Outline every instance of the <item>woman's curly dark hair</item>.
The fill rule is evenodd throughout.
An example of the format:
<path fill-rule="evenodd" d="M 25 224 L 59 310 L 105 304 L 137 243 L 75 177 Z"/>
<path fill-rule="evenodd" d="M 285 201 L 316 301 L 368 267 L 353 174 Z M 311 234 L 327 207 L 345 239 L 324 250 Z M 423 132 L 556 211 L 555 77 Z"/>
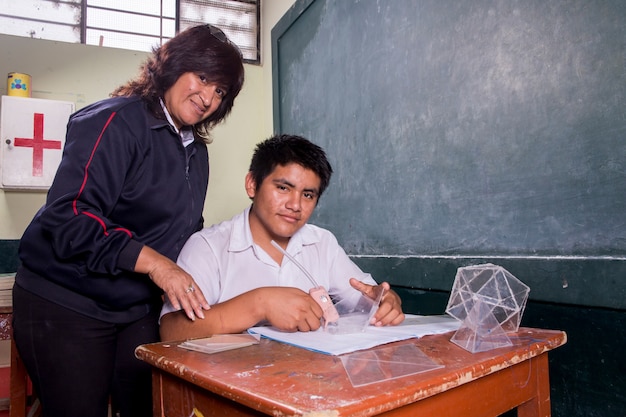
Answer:
<path fill-rule="evenodd" d="M 159 118 L 165 118 L 160 102 L 166 91 L 172 87 L 181 75 L 188 72 L 204 75 L 208 81 L 227 87 L 227 93 L 216 111 L 203 121 L 193 126 L 195 134 L 206 142 L 211 142 L 210 131 L 230 113 L 236 97 L 240 92 L 244 82 L 244 72 L 242 55 L 238 47 L 228 40 L 221 30 L 214 26 L 206 24 L 189 28 L 174 37 L 161 46 L 153 49 L 153 53 L 142 66 L 137 77 L 113 91 L 110 96 L 126 96 L 137 95 L 142 97 L 148 104 L 149 109 Z"/>

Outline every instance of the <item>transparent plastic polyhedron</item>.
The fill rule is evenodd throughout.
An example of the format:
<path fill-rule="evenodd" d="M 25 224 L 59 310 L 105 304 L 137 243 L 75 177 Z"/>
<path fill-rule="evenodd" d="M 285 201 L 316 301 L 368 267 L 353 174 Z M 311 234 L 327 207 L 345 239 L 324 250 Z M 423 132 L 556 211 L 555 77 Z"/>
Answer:
<path fill-rule="evenodd" d="M 511 346 L 512 344 L 506 333 L 518 331 L 519 327 L 530 289 L 504 268 L 493 264 L 482 264 L 458 268 L 446 312 L 462 322 L 461 326 L 452 338 L 452 342 L 473 353 L 490 350 L 498 347 Z"/>

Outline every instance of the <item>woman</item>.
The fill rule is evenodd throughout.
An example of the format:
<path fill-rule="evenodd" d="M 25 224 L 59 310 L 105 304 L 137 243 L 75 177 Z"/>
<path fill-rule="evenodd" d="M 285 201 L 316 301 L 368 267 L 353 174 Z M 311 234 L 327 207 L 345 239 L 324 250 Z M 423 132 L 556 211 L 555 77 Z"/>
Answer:
<path fill-rule="evenodd" d="M 40 399 L 44 416 L 105 417 L 110 399 L 114 412 L 123 417 L 152 416 L 150 367 L 133 356 L 136 345 L 158 341 L 158 318 L 164 293 L 184 310 L 190 319 L 201 318 L 209 305 L 192 278 L 175 264 L 178 253 L 189 236 L 203 226 L 202 214 L 209 173 L 207 144 L 211 129 L 228 115 L 243 84 L 244 73 L 241 53 L 216 26 L 204 25 L 188 29 L 153 51 L 136 79 L 117 89 L 110 98 L 83 108 L 70 117 L 63 157 L 45 203 L 26 230 L 20 242 L 19 254 L 21 262 L 13 292 L 14 322 L 14 339 Z"/>

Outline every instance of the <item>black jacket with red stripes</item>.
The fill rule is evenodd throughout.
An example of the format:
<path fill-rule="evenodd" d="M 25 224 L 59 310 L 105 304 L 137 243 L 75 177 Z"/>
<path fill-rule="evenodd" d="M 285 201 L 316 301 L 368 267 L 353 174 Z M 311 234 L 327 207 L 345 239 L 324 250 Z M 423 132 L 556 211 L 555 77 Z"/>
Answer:
<path fill-rule="evenodd" d="M 153 308 L 160 308 L 162 291 L 145 276 L 132 272 L 142 246 L 146 245 L 175 261 L 185 241 L 203 225 L 202 211 L 208 184 L 209 168 L 207 146 L 198 140 L 184 148 L 180 137 L 168 122 L 157 118 L 147 110 L 145 102 L 138 98 L 117 97 L 101 101 L 81 109 L 70 117 L 62 159 L 45 203 L 26 230 L 20 242 L 19 253 L 21 265 L 16 276 L 17 285 L 44 298 L 94 318 L 120 323 L 136 320 Z"/>

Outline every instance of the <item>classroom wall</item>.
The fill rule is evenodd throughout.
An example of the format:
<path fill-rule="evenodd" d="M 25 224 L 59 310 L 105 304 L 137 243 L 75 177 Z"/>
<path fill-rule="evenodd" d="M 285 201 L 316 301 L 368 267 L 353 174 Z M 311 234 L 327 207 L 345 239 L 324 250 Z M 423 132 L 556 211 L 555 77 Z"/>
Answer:
<path fill-rule="evenodd" d="M 228 218 L 248 205 L 249 201 L 244 191 L 243 182 L 254 145 L 272 133 L 272 115 L 270 30 L 275 23 L 292 4 L 293 0 L 273 0 L 269 2 L 262 2 L 262 66 L 245 64 L 245 84 L 228 119 L 214 130 L 214 142 L 209 146 L 211 173 L 204 214 L 206 223 L 211 224 Z M 116 87 L 136 75 L 140 64 L 145 60 L 147 53 L 118 49 L 50 41 L 4 35 L 0 35 L 0 74 L 2 78 L 0 85 L 0 95 L 7 95 L 6 76 L 10 71 L 31 74 L 33 88 L 32 97 L 37 98 L 65 100 L 74 102 L 77 109 L 106 97 Z M 6 191 L 0 188 L 0 240 L 18 240 L 35 213 L 45 201 L 45 191 Z"/>
<path fill-rule="evenodd" d="M 603 288 L 604 297 L 597 297 L 594 282 L 607 281 L 594 273 L 593 268 L 578 273 L 585 278 L 585 288 L 606 307 L 594 307 L 551 301 L 550 296 L 561 297 L 567 287 L 570 291 L 575 287 L 565 281 L 557 281 L 557 288 L 550 287 L 551 280 L 533 282 L 532 292 L 546 294 L 543 301 L 529 301 L 522 325 L 566 330 L 568 334 L 568 344 L 550 355 L 553 415 L 589 417 L 623 416 L 626 403 L 626 364 L 618 347 L 626 345 L 626 334 L 621 331 L 626 325 L 623 303 L 623 274 L 610 275 L 612 292 Z M 215 131 L 215 142 L 210 146 L 212 173 L 205 211 L 206 223 L 212 223 L 228 217 L 249 203 L 243 191 L 243 178 L 254 143 L 273 132 L 273 98 L 271 29 L 294 4 L 295 0 L 271 0 L 262 2 L 262 66 L 246 66 L 246 83 L 230 118 Z M 0 35 L 0 74 L 16 71 L 30 73 L 33 77 L 34 97 L 74 100 L 78 107 L 106 96 L 110 90 L 132 76 L 145 55 L 136 52 L 34 40 Z M 434 260 L 429 268 L 422 268 L 403 261 L 356 258 L 362 267 L 378 277 L 412 275 L 415 279 L 396 282 L 396 288 L 402 297 L 406 312 L 421 314 L 440 314 L 444 310 L 449 294 L 446 289 L 457 265 L 451 260 Z M 17 241 L 34 213 L 44 201 L 45 195 L 40 192 L 6 192 L 0 189 L 0 273 L 15 271 Z M 6 94 L 6 82 L 1 82 L 0 94 Z M 504 265 L 517 273 L 515 265 Z M 447 285 L 441 284 L 443 276 Z"/>

